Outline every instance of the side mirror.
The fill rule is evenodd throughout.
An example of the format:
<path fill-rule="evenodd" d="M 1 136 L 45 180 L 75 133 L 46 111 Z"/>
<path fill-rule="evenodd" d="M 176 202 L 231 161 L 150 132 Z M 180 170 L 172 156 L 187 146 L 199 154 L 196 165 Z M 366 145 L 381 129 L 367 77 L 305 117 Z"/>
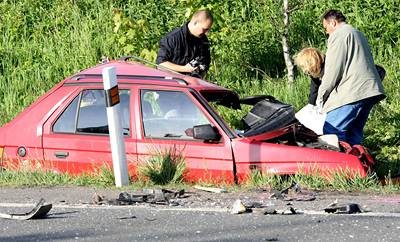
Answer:
<path fill-rule="evenodd" d="M 193 127 L 193 138 L 208 141 L 216 141 L 220 140 L 221 136 L 216 128 L 211 126 L 210 124 L 206 124 L 204 125 L 198 125 Z"/>

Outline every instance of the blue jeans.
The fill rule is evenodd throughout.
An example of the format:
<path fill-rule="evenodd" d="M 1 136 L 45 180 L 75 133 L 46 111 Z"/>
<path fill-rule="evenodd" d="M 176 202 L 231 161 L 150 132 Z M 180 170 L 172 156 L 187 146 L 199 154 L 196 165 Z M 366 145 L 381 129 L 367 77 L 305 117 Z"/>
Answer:
<path fill-rule="evenodd" d="M 324 124 L 323 131 L 324 134 L 337 134 L 339 141 L 344 141 L 352 145 L 356 145 L 361 144 L 363 137 L 363 129 L 367 121 L 370 112 L 374 104 L 376 104 L 378 100 L 374 97 L 364 99 L 353 103 L 342 106 L 331 111 L 327 113 L 326 120 Z"/>

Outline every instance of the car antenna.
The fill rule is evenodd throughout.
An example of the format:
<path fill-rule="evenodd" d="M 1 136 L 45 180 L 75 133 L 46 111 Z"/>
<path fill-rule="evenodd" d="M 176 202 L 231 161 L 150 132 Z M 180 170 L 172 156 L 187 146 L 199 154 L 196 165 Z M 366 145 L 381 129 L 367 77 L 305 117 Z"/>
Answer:
<path fill-rule="evenodd" d="M 157 64 L 153 62 L 147 60 L 143 58 L 136 56 L 123 56 L 118 59 L 120 61 L 126 61 L 130 59 L 134 59 L 145 63 L 157 67 L 158 69 L 165 70 L 172 72 L 176 74 L 182 74 L 171 69 Z"/>

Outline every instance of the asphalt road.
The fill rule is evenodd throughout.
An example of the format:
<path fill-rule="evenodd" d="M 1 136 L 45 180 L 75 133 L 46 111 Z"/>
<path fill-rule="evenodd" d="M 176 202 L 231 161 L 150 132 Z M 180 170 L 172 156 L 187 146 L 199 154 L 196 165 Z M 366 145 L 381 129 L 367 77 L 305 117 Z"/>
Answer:
<path fill-rule="evenodd" d="M 252 213 L 240 214 L 230 214 L 227 207 L 221 206 L 215 206 L 215 202 L 202 204 L 206 206 L 183 206 L 171 207 L 163 205 L 142 205 L 119 206 L 97 205 L 88 204 L 92 195 L 93 190 L 82 188 L 9 189 L 1 188 L 0 193 L 0 213 L 22 213 L 30 210 L 34 201 L 37 197 L 44 197 L 53 203 L 53 208 L 45 219 L 20 221 L 5 219 L 0 219 L 0 241 L 400 241 L 400 216 L 398 212 L 400 205 L 398 196 L 387 197 L 383 196 L 378 197 L 367 195 L 354 197 L 376 205 L 373 212 L 350 215 L 340 215 L 326 214 L 318 208 L 321 203 L 325 203 L 326 195 L 311 202 L 293 203 L 299 210 L 303 209 L 304 214 L 284 215 L 264 215 L 262 209 L 255 209 Z M 229 197 L 244 196 L 232 193 L 223 195 L 225 202 Z M 210 201 L 212 197 L 221 195 L 207 194 L 206 200 Z M 102 191 L 110 196 L 119 191 Z M 249 194 L 245 194 L 245 198 L 251 198 Z M 328 196 L 328 201 L 334 198 Z M 342 199 L 348 197 L 342 195 Z"/>
<path fill-rule="evenodd" d="M 226 212 L 170 210 L 138 207 L 110 207 L 90 208 L 74 207 L 70 208 L 55 206 L 46 219 L 21 221 L 0 219 L 0 241 L 399 241 L 400 229 L 399 217 L 366 216 L 354 215 L 267 215 L 252 213 L 247 214 L 233 215 Z"/>

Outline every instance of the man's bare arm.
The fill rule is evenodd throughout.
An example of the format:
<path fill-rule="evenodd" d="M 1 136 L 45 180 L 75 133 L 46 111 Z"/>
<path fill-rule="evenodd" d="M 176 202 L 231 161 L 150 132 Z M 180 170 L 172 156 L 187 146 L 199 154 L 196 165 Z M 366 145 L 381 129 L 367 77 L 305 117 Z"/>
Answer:
<path fill-rule="evenodd" d="M 196 70 L 197 70 L 197 66 L 196 68 L 192 67 L 188 62 L 187 64 L 183 66 L 184 65 L 178 65 L 168 61 L 166 61 L 161 63 L 160 62 L 159 66 L 168 68 L 169 69 L 179 72 L 186 73 L 190 73 Z"/>

